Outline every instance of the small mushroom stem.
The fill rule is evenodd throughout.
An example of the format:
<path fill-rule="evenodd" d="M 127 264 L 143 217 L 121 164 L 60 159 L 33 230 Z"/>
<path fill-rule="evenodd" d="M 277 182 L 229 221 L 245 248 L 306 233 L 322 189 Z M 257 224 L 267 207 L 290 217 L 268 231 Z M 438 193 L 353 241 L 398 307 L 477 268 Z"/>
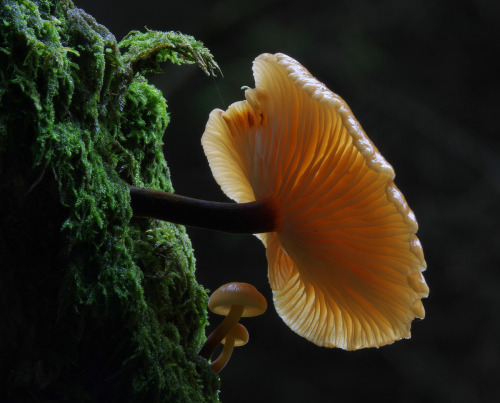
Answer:
<path fill-rule="evenodd" d="M 244 309 L 244 305 L 232 305 L 228 314 L 215 330 L 210 334 L 205 343 L 198 354 L 208 360 L 211 358 L 214 352 L 217 347 L 226 336 L 233 327 L 237 324 L 241 317 L 243 313 Z"/>
<path fill-rule="evenodd" d="M 221 353 L 217 359 L 211 363 L 211 369 L 218 374 L 221 370 L 225 367 L 229 360 L 231 356 L 234 349 L 235 342 L 235 338 L 230 336 L 226 336 L 226 341 L 224 345 L 223 349 Z"/>
<path fill-rule="evenodd" d="M 279 230 L 278 210 L 276 201 L 271 197 L 248 203 L 230 203 L 206 201 L 155 190 L 129 186 L 131 197 L 131 205 L 135 216 L 154 218 L 179 224 L 233 233 L 251 234 L 273 232 Z"/>

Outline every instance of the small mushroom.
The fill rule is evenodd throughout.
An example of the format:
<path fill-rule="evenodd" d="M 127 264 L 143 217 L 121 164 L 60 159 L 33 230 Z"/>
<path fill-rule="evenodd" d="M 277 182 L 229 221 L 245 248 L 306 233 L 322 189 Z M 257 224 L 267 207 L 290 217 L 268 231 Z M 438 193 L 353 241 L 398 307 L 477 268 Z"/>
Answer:
<path fill-rule="evenodd" d="M 235 347 L 246 345 L 249 339 L 249 335 L 247 330 L 241 323 L 237 323 L 230 331 L 226 336 L 221 342 L 224 346 L 218 358 L 211 363 L 211 368 L 214 372 L 218 373 L 225 367 L 231 356 L 234 348 Z"/>
<path fill-rule="evenodd" d="M 227 316 L 221 323 L 209 336 L 198 354 L 206 359 L 210 359 L 218 345 L 242 317 L 252 317 L 260 315 L 266 311 L 267 307 L 267 302 L 264 296 L 251 284 L 238 282 L 232 282 L 221 286 L 213 293 L 209 299 L 208 305 L 210 310 L 214 313 Z"/>

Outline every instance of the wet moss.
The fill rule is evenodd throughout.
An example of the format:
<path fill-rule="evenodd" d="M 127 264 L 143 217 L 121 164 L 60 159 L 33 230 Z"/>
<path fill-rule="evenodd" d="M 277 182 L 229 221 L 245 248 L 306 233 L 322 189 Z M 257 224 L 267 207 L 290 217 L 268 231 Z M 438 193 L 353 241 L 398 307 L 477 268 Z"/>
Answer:
<path fill-rule="evenodd" d="M 0 10 L 0 305 L 3 314 L 0 353 L 1 400 L 120 401 L 217 401 L 218 380 L 205 361 L 196 355 L 204 338 L 207 294 L 195 279 L 195 262 L 190 242 L 183 227 L 157 221 L 132 218 L 127 183 L 172 191 L 169 173 L 162 151 L 164 133 L 169 121 L 164 97 L 142 75 L 157 70 L 162 61 L 198 63 L 207 72 L 218 68 L 209 52 L 191 37 L 172 33 L 131 33 L 120 46 L 111 33 L 82 10 L 75 8 L 71 1 L 24 1 L 4 0 Z"/>

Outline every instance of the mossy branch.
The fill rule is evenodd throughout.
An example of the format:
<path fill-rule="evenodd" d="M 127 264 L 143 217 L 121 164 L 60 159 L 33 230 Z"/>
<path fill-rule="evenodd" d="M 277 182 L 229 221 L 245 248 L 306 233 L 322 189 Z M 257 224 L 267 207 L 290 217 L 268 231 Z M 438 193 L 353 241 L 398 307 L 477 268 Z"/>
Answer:
<path fill-rule="evenodd" d="M 186 35 L 170 31 L 166 32 L 147 30 L 146 32 L 132 31 L 119 43 L 119 48 L 123 52 L 122 57 L 123 62 L 131 68 L 134 74 L 138 72 L 143 74 L 148 73 L 161 73 L 160 63 L 168 61 L 178 65 L 183 64 L 196 64 L 208 75 L 216 76 L 215 72 L 222 73 L 209 50 L 203 46 L 202 42 L 196 40 L 191 36 Z"/>

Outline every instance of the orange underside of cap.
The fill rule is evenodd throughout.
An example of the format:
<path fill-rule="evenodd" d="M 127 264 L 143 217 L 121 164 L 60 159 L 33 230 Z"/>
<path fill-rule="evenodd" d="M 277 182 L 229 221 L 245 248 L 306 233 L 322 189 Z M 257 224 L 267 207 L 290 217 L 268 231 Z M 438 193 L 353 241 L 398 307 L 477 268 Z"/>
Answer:
<path fill-rule="evenodd" d="M 414 216 L 403 196 L 395 186 L 393 170 L 368 138 L 344 101 L 309 74 L 298 62 L 282 54 L 273 55 L 263 54 L 254 61 L 256 88 L 246 91 L 246 100 L 232 104 L 227 111 L 214 110 L 210 115 L 202 142 L 214 176 L 226 194 L 238 202 L 248 202 L 272 195 L 278 201 L 282 217 L 282 228 L 278 232 L 259 235 L 267 248 L 270 281 L 277 311 L 286 323 L 297 333 L 318 345 L 351 349 L 384 345 L 410 336 L 410 324 L 415 317 L 425 317 L 421 299 L 429 294 L 422 273 L 426 266 L 421 246 L 415 235 L 418 227 Z"/>

